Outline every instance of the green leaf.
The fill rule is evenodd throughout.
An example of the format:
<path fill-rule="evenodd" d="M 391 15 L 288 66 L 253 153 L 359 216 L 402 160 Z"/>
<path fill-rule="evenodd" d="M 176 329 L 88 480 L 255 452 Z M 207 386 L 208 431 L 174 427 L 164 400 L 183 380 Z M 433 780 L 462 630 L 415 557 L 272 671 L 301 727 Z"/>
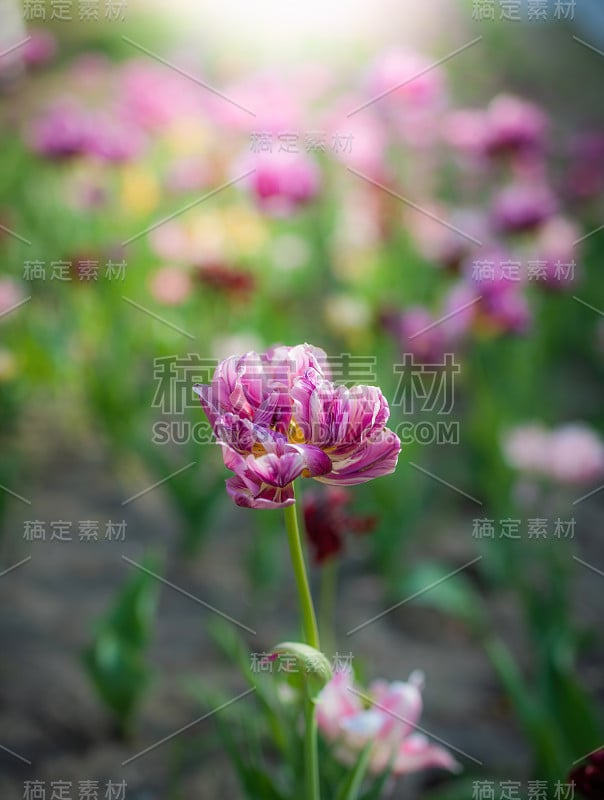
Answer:
<path fill-rule="evenodd" d="M 341 786 L 336 796 L 336 800 L 357 800 L 364 779 L 370 762 L 371 751 L 373 746 L 373 742 L 369 742 L 362 751 L 356 764 L 353 770 Z"/>
<path fill-rule="evenodd" d="M 536 774 L 543 775 L 544 779 L 558 780 L 560 775 L 564 775 L 570 761 L 569 755 L 564 750 L 557 722 L 544 705 L 539 703 L 535 693 L 526 685 L 520 672 L 509 651 L 502 641 L 493 639 L 485 643 L 486 650 L 516 712 L 517 716 L 537 755 Z"/>
<path fill-rule="evenodd" d="M 362 796 L 361 800 L 380 800 L 383 796 L 386 786 L 391 776 L 390 771 L 386 770 L 376 779 L 368 791 Z"/>
<path fill-rule="evenodd" d="M 480 596 L 474 588 L 466 576 L 460 573 L 449 578 L 451 571 L 450 566 L 434 562 L 425 562 L 414 567 L 404 582 L 402 587 L 403 593 L 411 598 L 413 603 L 437 610 L 473 624 L 481 624 L 484 618 Z"/>
<path fill-rule="evenodd" d="M 152 633 L 160 583 L 146 572 L 137 571 L 124 586 L 106 615 L 98 622 L 92 641 L 82 654 L 82 663 L 99 697 L 113 715 L 120 730 L 124 735 L 128 730 L 135 710 L 148 686 L 151 674 L 144 655 Z M 146 559 L 145 565 L 150 569 L 157 567 L 152 559 Z"/>

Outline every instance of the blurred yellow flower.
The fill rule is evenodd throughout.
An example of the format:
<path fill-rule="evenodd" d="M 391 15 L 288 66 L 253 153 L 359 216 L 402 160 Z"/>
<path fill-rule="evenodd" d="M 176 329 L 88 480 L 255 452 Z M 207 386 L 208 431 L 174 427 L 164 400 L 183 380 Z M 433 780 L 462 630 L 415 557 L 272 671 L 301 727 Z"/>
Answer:
<path fill-rule="evenodd" d="M 200 121 L 192 118 L 181 118 L 174 121 L 164 135 L 164 141 L 172 152 L 178 155 L 196 155 L 206 151 L 212 140 L 212 136 L 209 128 Z"/>
<path fill-rule="evenodd" d="M 140 165 L 127 165 L 122 169 L 121 206 L 128 214 L 136 216 L 150 213 L 157 207 L 160 197 L 159 186 L 156 178 L 151 170 Z"/>

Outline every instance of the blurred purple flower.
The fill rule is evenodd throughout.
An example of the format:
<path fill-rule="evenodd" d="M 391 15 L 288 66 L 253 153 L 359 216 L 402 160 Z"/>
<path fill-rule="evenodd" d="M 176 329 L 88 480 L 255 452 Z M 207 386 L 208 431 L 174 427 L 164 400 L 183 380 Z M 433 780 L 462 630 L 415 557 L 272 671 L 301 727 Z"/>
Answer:
<path fill-rule="evenodd" d="M 30 138 L 30 143 L 34 151 L 45 157 L 59 159 L 71 157 L 81 154 L 85 149 L 89 126 L 88 119 L 84 112 L 71 101 L 58 101 L 44 115 L 34 122 Z"/>
<path fill-rule="evenodd" d="M 522 288 L 517 284 L 506 285 L 500 282 L 501 290 L 485 294 L 482 298 L 480 308 L 481 317 L 487 322 L 489 327 L 494 327 L 496 332 L 518 334 L 526 333 L 530 328 L 532 320 L 532 311 L 527 298 Z"/>
<path fill-rule="evenodd" d="M 500 95 L 492 100 L 487 110 L 486 126 L 487 130 L 485 145 L 487 153 L 494 155 L 530 150 L 543 150 L 549 125 L 547 116 L 543 110 L 534 104 L 512 95 Z"/>
<path fill-rule="evenodd" d="M 210 385 L 196 385 L 195 390 L 222 449 L 225 464 L 236 476 L 227 480 L 227 490 L 237 504 L 254 508 L 287 506 L 294 502 L 292 482 L 299 476 L 311 477 L 326 483 L 352 485 L 391 473 L 396 465 L 401 444 L 395 434 L 385 428 L 389 413 L 387 402 L 377 387 L 357 386 L 350 389 L 330 383 L 324 371 L 326 356 L 324 352 L 308 345 L 290 347 L 277 346 L 261 354 L 253 353 L 228 358 L 219 365 Z"/>
<path fill-rule="evenodd" d="M 477 246 L 468 237 L 472 237 L 477 240 L 486 240 L 489 234 L 487 216 L 479 210 L 470 208 L 451 209 L 443 204 L 425 203 L 421 211 L 413 210 L 408 213 L 406 226 L 418 250 L 425 258 L 439 266 L 443 266 L 456 271 L 463 261 Z M 443 219 L 449 220 L 451 227 L 447 227 L 441 223 Z M 463 231 L 464 235 L 457 231 Z M 430 216 L 425 212 L 430 212 Z"/>
<path fill-rule="evenodd" d="M 451 111 L 447 116 L 444 132 L 445 140 L 456 149 L 466 154 L 476 157 L 491 157 L 506 155 L 535 158 L 541 154 L 545 147 L 549 123 L 546 114 L 536 105 L 511 95 L 499 95 L 493 99 L 486 109 L 460 109 Z"/>
<path fill-rule="evenodd" d="M 434 326 L 435 318 L 426 308 L 419 306 L 412 306 L 403 311 L 394 321 L 393 331 L 398 341 L 401 351 L 405 353 L 411 353 L 419 359 L 427 363 L 435 363 L 441 360 L 446 348 L 446 344 L 442 329 L 438 326 Z"/>
<path fill-rule="evenodd" d="M 604 133 L 598 132 L 587 132 L 573 137 L 570 144 L 570 164 L 566 178 L 566 185 L 572 196 L 582 200 L 587 200 L 595 197 L 601 193 L 604 187 Z"/>
<path fill-rule="evenodd" d="M 322 691 L 316 700 L 316 711 L 319 730 L 332 745 L 335 757 L 345 764 L 355 764 L 362 750 L 370 744 L 371 750 L 369 769 L 372 774 L 378 774 L 390 769 L 394 775 L 403 775 L 431 767 L 438 767 L 458 772 L 460 766 L 446 749 L 429 741 L 427 737 L 415 731 L 422 711 L 422 690 L 424 682 L 423 673 L 415 671 L 407 682 L 397 681 L 391 683 L 376 680 L 367 690 L 372 702 L 367 707 L 355 689 L 351 671 L 339 670 Z"/>
<path fill-rule="evenodd" d="M 128 119 L 135 125 L 153 131 L 160 130 L 179 120 L 199 117 L 208 101 L 205 92 L 191 81 L 184 80 L 179 74 L 161 66 L 157 66 L 137 59 L 126 62 L 123 66 L 119 78 L 120 93 L 117 99 L 121 117 Z"/>
<path fill-rule="evenodd" d="M 455 344 L 461 341 L 472 328 L 475 322 L 479 308 L 479 295 L 475 286 L 471 285 L 464 280 L 460 280 L 450 288 L 443 300 L 442 316 L 446 318 L 439 324 L 449 343 Z"/>
<path fill-rule="evenodd" d="M 523 181 L 518 181 L 508 185 L 498 192 L 493 201 L 492 210 L 493 223 L 497 231 L 503 233 L 515 233 L 534 229 L 554 214 L 557 209 L 557 200 L 550 188 L 543 184 L 536 184 Z"/>
<path fill-rule="evenodd" d="M 33 149 L 42 156 L 59 159 L 83 155 L 99 158 L 104 161 L 122 162 L 139 155 L 144 146 L 145 141 L 141 131 L 119 117 L 83 108 L 71 101 L 59 101 L 49 109 L 34 125 L 30 140 Z"/>

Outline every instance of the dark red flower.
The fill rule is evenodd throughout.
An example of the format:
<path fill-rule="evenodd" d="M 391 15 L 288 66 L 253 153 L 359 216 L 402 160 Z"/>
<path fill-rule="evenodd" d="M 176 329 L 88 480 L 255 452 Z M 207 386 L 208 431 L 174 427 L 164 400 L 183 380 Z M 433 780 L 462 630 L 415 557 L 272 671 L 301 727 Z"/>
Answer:
<path fill-rule="evenodd" d="M 253 290 L 255 285 L 254 276 L 249 272 L 217 262 L 209 262 L 196 266 L 196 272 L 197 278 L 203 285 L 230 295 L 245 296 Z"/>
<path fill-rule="evenodd" d="M 574 783 L 575 787 L 585 800 L 602 800 L 604 797 L 604 746 L 588 756 L 586 760 L 572 771 L 568 780 Z"/>
<path fill-rule="evenodd" d="M 347 513 L 347 508 L 351 501 L 352 497 L 349 491 L 338 487 L 328 487 L 325 491 L 319 492 L 315 491 L 305 493 L 303 500 L 303 508 L 307 538 L 311 548 L 314 563 L 318 565 L 338 555 L 343 550 L 345 534 L 349 532 L 360 534 L 371 531 L 375 527 L 376 517 L 368 515 L 358 515 Z"/>

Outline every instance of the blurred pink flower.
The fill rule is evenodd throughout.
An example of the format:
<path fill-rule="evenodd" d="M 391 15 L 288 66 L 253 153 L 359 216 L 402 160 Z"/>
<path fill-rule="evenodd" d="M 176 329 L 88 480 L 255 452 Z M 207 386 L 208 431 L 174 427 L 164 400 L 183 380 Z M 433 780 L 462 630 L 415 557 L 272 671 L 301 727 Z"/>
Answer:
<path fill-rule="evenodd" d="M 355 689 L 351 671 L 338 671 L 321 692 L 316 702 L 316 712 L 319 729 L 323 735 L 333 746 L 336 758 L 347 764 L 355 764 L 364 747 L 371 745 L 369 769 L 372 774 L 379 774 L 389 769 L 396 775 L 402 775 L 431 767 L 439 767 L 457 772 L 461 767 L 446 749 L 430 742 L 427 737 L 415 731 L 422 709 L 421 691 L 424 681 L 422 673 L 414 672 L 407 682 L 398 681 L 391 683 L 376 681 L 369 688 L 367 695 L 372 699 L 368 709 Z"/>
<path fill-rule="evenodd" d="M 546 222 L 538 232 L 534 245 L 535 257 L 543 266 L 543 277 L 545 285 L 551 289 L 563 289 L 568 288 L 580 278 L 576 261 L 577 251 L 577 242 L 581 236 L 581 231 L 577 223 L 568 218 L 558 215 Z"/>
<path fill-rule="evenodd" d="M 166 172 L 165 183 L 168 190 L 176 194 L 199 191 L 208 187 L 211 181 L 211 172 L 207 164 L 198 157 L 187 156 L 177 158 L 169 164 Z"/>
<path fill-rule="evenodd" d="M 228 358 L 219 364 L 210 385 L 197 385 L 195 389 L 223 452 L 224 464 L 236 474 L 227 480 L 227 490 L 237 505 L 255 508 L 284 507 L 295 503 L 292 482 L 300 476 L 313 478 L 328 484 L 353 485 L 394 472 L 400 449 L 399 438 L 385 427 L 389 414 L 388 405 L 379 388 L 367 386 L 348 388 L 331 384 L 324 371 L 327 362 L 325 352 L 308 344 L 294 347 L 276 346 L 261 354 L 253 353 Z"/>
<path fill-rule="evenodd" d="M 370 100 L 376 99 L 376 103 L 383 103 L 389 108 L 395 108 L 400 111 L 439 107 L 443 106 L 446 95 L 446 78 L 442 69 L 434 68 L 430 59 L 416 52 L 400 50 L 390 50 L 380 55 L 370 67 L 366 83 L 366 90 Z"/>
<path fill-rule="evenodd" d="M 20 284 L 11 278 L 0 278 L 0 321 L 4 321 L 4 315 L 10 310 L 24 299 L 24 293 Z"/>
<path fill-rule="evenodd" d="M 181 222 L 177 220 L 172 220 L 160 226 L 151 232 L 149 238 L 152 250 L 161 258 L 170 261 L 175 261 L 185 263 L 193 259 L 193 250 L 190 242 L 190 238 L 187 231 Z"/>
<path fill-rule="evenodd" d="M 159 130 L 180 119 L 200 116 L 208 102 L 206 90 L 191 81 L 184 80 L 179 74 L 164 67 L 136 59 L 126 62 L 121 69 L 119 80 L 120 91 L 117 100 L 122 116 L 137 125 L 149 130 Z"/>
<path fill-rule="evenodd" d="M 563 484 L 583 484 L 601 478 L 604 473 L 604 444 L 598 434 L 582 423 L 572 423 L 549 431 L 539 424 L 522 426 L 508 432 L 503 442 L 503 451 L 507 462 L 513 468 Z"/>
<path fill-rule="evenodd" d="M 254 195 L 260 207 L 268 213 L 277 216 L 287 216 L 303 205 L 315 198 L 319 191 L 321 180 L 321 174 L 315 161 L 305 153 L 291 154 L 280 152 L 249 155 L 243 159 L 237 169 L 238 173 L 253 169 L 253 173 L 246 178 L 246 183 Z"/>
<path fill-rule="evenodd" d="M 31 67 L 39 67 L 45 65 L 53 59 L 57 51 L 57 41 L 53 34 L 45 30 L 36 28 L 28 30 L 29 39 L 23 47 L 22 51 L 24 62 Z"/>
<path fill-rule="evenodd" d="M 505 436 L 502 443 L 504 457 L 509 466 L 520 471 L 536 475 L 543 473 L 547 466 L 549 439 L 549 434 L 543 425 L 535 424 L 528 424 L 511 429 Z"/>
<path fill-rule="evenodd" d="M 143 151 L 146 145 L 146 138 L 141 130 L 130 122 L 112 113 L 94 112 L 89 117 L 83 150 L 85 154 L 110 162 L 124 162 L 138 157 Z"/>
<path fill-rule="evenodd" d="M 260 132 L 276 135 L 293 132 L 299 135 L 306 129 L 302 122 L 306 118 L 304 99 L 304 92 L 295 91 L 305 87 L 295 75 L 289 80 L 275 70 L 265 69 L 228 83 L 223 89 L 225 96 L 232 99 L 232 103 L 225 102 L 222 98 L 213 96 L 209 99 L 212 116 L 221 128 L 227 127 L 240 132 Z"/>
<path fill-rule="evenodd" d="M 457 109 L 448 113 L 445 119 L 443 129 L 443 136 L 446 142 L 460 152 L 472 156 L 481 156 L 486 153 L 488 136 L 487 123 L 487 114 L 484 110 L 472 109 Z"/>
<path fill-rule="evenodd" d="M 156 300 L 167 305 L 180 305 L 187 299 L 191 292 L 192 288 L 192 279 L 188 272 L 179 267 L 169 266 L 165 266 L 156 271 L 151 275 L 149 287 L 151 293 Z"/>
<path fill-rule="evenodd" d="M 548 472 L 552 479 L 562 484 L 583 484 L 601 478 L 604 473 L 604 445 L 600 437 L 586 425 L 578 423 L 563 426 L 552 432 L 549 449 Z"/>
<path fill-rule="evenodd" d="M 114 66 L 107 56 L 99 52 L 84 52 L 74 57 L 67 68 L 67 76 L 69 85 L 74 87 L 76 91 L 89 96 L 104 96 L 114 75 Z"/>
<path fill-rule="evenodd" d="M 366 86 L 369 100 L 374 101 L 376 112 L 388 118 L 397 133 L 405 142 L 414 147 L 423 148 L 430 146 L 438 137 L 440 128 L 437 121 L 446 109 L 448 98 L 445 73 L 424 56 L 411 51 L 392 50 L 381 55 L 370 69 Z"/>
<path fill-rule="evenodd" d="M 459 343 L 471 329 L 476 319 L 479 308 L 479 296 L 476 288 L 465 281 L 460 280 L 449 289 L 444 298 L 442 308 L 442 316 L 446 318 L 439 324 L 449 342 L 454 343 Z"/>
<path fill-rule="evenodd" d="M 372 107 L 365 108 L 361 113 L 350 115 L 351 111 L 363 104 L 363 98 L 359 95 L 347 95 L 340 99 L 335 108 L 326 115 L 324 127 L 327 133 L 326 149 L 346 165 L 358 170 L 375 179 L 382 179 L 384 171 L 384 162 L 388 145 L 387 133 L 382 119 L 377 115 Z"/>

